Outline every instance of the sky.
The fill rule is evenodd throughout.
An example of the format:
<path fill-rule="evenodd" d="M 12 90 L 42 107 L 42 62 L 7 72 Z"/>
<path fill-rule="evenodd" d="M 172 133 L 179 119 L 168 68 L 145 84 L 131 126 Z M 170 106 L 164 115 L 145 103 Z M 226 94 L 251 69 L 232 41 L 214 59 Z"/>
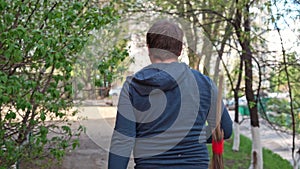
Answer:
<path fill-rule="evenodd" d="M 284 47 L 287 52 L 298 52 L 298 58 L 299 56 L 300 46 L 299 41 L 300 43 L 300 27 L 298 23 L 299 23 L 300 19 L 300 4 L 298 5 L 294 4 L 292 0 L 273 0 L 274 3 L 276 1 L 275 5 L 272 6 L 272 12 L 274 17 L 278 16 L 278 20 L 274 23 L 270 25 L 270 28 L 275 30 L 270 32 L 268 36 L 270 41 L 269 46 L 270 50 L 276 50 L 281 49 L 280 38 L 277 31 L 276 30 L 276 25 L 280 30 L 280 32 L 282 36 Z"/>

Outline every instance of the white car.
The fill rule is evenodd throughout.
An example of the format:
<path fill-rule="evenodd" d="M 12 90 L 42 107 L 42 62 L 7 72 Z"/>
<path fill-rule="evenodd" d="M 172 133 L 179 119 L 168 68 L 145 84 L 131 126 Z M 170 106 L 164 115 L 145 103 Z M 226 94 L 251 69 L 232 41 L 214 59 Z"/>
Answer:
<path fill-rule="evenodd" d="M 122 89 L 122 87 L 117 87 L 119 88 L 111 89 L 110 88 L 109 95 L 111 96 L 116 95 L 114 96 L 119 96 Z"/>
<path fill-rule="evenodd" d="M 226 105 L 227 105 L 228 110 L 234 110 L 235 108 L 235 102 L 233 97 L 232 99 L 228 101 Z M 247 106 L 247 101 L 245 96 L 244 96 L 240 98 L 239 99 L 239 106 Z"/>
<path fill-rule="evenodd" d="M 120 93 L 122 89 L 121 87 L 117 87 L 119 88 L 111 89 L 109 92 L 110 97 L 111 95 L 112 101 L 111 105 L 113 106 L 117 106 L 118 105 L 118 101 L 119 99 Z"/>

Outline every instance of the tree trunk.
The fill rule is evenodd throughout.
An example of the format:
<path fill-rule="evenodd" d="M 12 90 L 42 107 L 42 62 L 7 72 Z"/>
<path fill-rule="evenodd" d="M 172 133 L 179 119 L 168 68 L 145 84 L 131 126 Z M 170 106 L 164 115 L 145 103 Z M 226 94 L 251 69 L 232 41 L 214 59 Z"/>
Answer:
<path fill-rule="evenodd" d="M 240 127 L 239 120 L 239 113 L 238 109 L 239 105 L 238 100 L 239 99 L 238 96 L 238 91 L 240 90 L 234 90 L 234 97 L 235 111 L 234 126 L 233 125 L 234 133 L 234 137 L 232 150 L 237 151 L 239 151 L 240 140 L 240 136 L 239 127 Z"/>
<path fill-rule="evenodd" d="M 292 89 L 290 78 L 290 73 L 289 75 L 287 60 L 285 51 L 287 51 L 284 48 L 283 41 L 280 30 L 277 25 L 278 24 L 275 24 L 277 29 L 277 31 L 280 37 L 281 47 L 282 47 L 282 51 L 284 66 L 284 71 L 286 75 L 288 88 L 289 96 L 289 101 L 290 109 L 292 120 L 292 151 L 293 167 L 297 169 L 298 169 L 299 157 L 300 159 L 299 155 L 297 158 L 297 154 L 298 156 L 300 152 L 300 148 L 299 151 L 295 153 L 295 145 L 296 129 L 295 118 L 294 105 Z"/>
<path fill-rule="evenodd" d="M 234 24 L 239 43 L 242 48 L 242 54 L 241 58 L 245 65 L 245 92 L 248 103 L 248 105 L 250 112 L 251 127 L 252 135 L 252 147 L 251 162 L 250 169 L 263 169 L 263 163 L 262 148 L 260 143 L 259 122 L 257 106 L 257 102 L 254 96 L 253 86 L 253 69 L 252 71 L 253 66 L 252 61 L 253 57 L 251 49 L 251 30 L 250 25 L 251 27 L 250 14 L 250 2 L 246 2 L 243 10 L 238 8 L 236 10 L 235 26 Z M 239 6 L 241 5 L 238 0 L 236 0 L 236 5 Z M 241 23 L 243 19 L 243 24 Z"/>
<path fill-rule="evenodd" d="M 198 39 L 197 30 L 195 25 L 196 19 L 195 21 L 195 16 L 191 13 L 186 12 L 188 11 L 192 11 L 193 9 L 191 4 L 189 4 L 189 2 L 185 0 L 181 1 L 177 1 L 179 2 L 178 7 L 178 11 L 183 15 L 179 15 L 178 21 L 181 25 L 184 31 L 185 36 L 186 38 L 188 50 L 189 65 L 192 69 L 199 70 L 199 64 L 200 58 L 197 54 L 197 43 Z M 193 18 L 192 20 L 190 19 Z"/>
<path fill-rule="evenodd" d="M 299 169 L 300 165 L 300 148 L 295 154 L 293 160 L 294 164 L 293 165 L 294 169 Z"/>
<path fill-rule="evenodd" d="M 257 106 L 257 102 L 254 96 L 253 85 L 252 87 L 253 81 L 253 74 L 252 67 L 253 69 L 252 60 L 252 53 L 250 47 L 250 37 L 246 38 L 242 46 L 244 52 L 246 53 L 241 57 L 244 57 L 245 61 L 245 79 L 246 97 L 248 102 L 248 106 L 250 111 L 250 116 L 252 132 L 252 157 L 251 164 L 250 168 L 257 169 L 262 169 L 263 166 L 262 149 L 260 142 L 259 123 L 258 113 Z M 250 19 L 247 14 L 245 18 L 245 32 L 250 34 Z"/>
<path fill-rule="evenodd" d="M 210 63 L 211 63 L 212 54 L 213 50 L 212 52 L 213 49 L 210 41 L 206 38 L 204 38 L 204 42 L 203 49 L 205 57 L 204 62 L 203 73 L 208 76 L 210 76 L 210 71 L 211 73 L 210 69 L 211 65 Z"/>
<path fill-rule="evenodd" d="M 250 116 L 252 132 L 252 141 L 253 139 L 252 146 L 252 156 L 251 164 L 250 168 L 257 169 L 262 169 L 263 160 L 262 157 L 262 148 L 260 142 L 259 126 L 259 122 L 257 106 L 257 102 L 254 96 L 254 93 L 252 85 L 253 83 L 253 75 L 252 66 L 253 68 L 252 61 L 252 53 L 250 47 L 249 48 L 250 43 L 250 39 L 246 38 L 245 42 L 243 44 L 243 49 L 246 53 L 241 56 L 245 58 L 245 79 L 246 97 L 248 102 L 248 106 L 250 111 Z M 249 18 L 248 17 L 245 21 L 245 25 L 249 25 L 247 23 Z M 250 31 L 245 31 L 250 34 Z"/>
<path fill-rule="evenodd" d="M 240 136 L 239 127 L 240 127 L 239 122 L 239 109 L 238 111 L 239 105 L 239 98 L 238 94 L 240 90 L 240 86 L 242 78 L 243 63 L 243 59 L 241 57 L 239 69 L 240 71 L 238 73 L 238 78 L 235 89 L 233 90 L 234 92 L 235 108 L 234 129 L 234 141 L 232 149 L 235 151 L 239 151 Z"/>
<path fill-rule="evenodd" d="M 239 151 L 240 141 L 240 124 L 236 122 L 233 123 L 234 137 L 232 150 L 235 151 Z"/>
<path fill-rule="evenodd" d="M 188 17 L 184 17 L 182 18 L 178 18 L 178 23 L 179 21 L 181 25 L 184 31 L 184 32 L 187 42 L 188 51 L 189 65 L 192 69 L 199 70 L 199 64 L 200 58 L 197 54 L 197 30 L 194 24 L 190 21 Z M 179 10 L 185 11 L 185 9 L 181 9 Z"/>
<path fill-rule="evenodd" d="M 188 51 L 189 65 L 192 69 L 199 70 L 199 63 L 201 58 L 196 54 L 196 51 L 195 51 L 190 48 L 189 49 Z"/>
<path fill-rule="evenodd" d="M 261 143 L 260 132 L 260 128 L 258 127 L 251 126 L 252 140 L 252 150 L 251 154 L 252 154 L 251 160 L 251 164 L 249 168 L 250 169 L 263 169 L 263 157 Z"/>

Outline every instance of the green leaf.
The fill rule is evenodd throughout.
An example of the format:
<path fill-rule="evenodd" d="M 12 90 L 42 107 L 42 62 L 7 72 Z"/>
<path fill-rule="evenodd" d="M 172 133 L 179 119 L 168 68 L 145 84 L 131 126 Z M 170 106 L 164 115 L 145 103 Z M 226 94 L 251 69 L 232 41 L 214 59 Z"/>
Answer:
<path fill-rule="evenodd" d="M 71 128 L 68 126 L 63 126 L 60 128 L 62 128 L 64 132 L 70 135 L 71 135 L 72 131 L 71 133 Z"/>
<path fill-rule="evenodd" d="M 48 134 L 48 128 L 44 126 L 40 126 L 40 134 L 43 135 L 43 136 Z"/>
<path fill-rule="evenodd" d="M 72 144 L 72 148 L 73 150 L 80 146 L 80 143 L 78 139 L 75 139 Z"/>
<path fill-rule="evenodd" d="M 0 97 L 0 101 L 3 103 L 7 103 L 10 99 L 8 96 L 2 95 L 2 97 Z"/>
<path fill-rule="evenodd" d="M 16 117 L 16 113 L 11 111 L 10 112 L 6 114 L 5 119 L 9 120 L 17 118 Z"/>
<path fill-rule="evenodd" d="M 256 106 L 256 102 L 252 101 L 250 102 L 249 103 L 249 107 L 252 108 Z"/>
<path fill-rule="evenodd" d="M 40 115 L 40 119 L 43 121 L 45 121 L 46 117 L 45 112 L 43 110 Z"/>

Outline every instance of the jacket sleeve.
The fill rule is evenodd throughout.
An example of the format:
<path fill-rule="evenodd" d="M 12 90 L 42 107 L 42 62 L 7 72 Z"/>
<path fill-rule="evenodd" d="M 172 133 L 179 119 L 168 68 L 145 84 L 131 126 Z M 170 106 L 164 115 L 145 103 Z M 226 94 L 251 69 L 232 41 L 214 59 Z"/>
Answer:
<path fill-rule="evenodd" d="M 136 127 L 135 118 L 132 106 L 130 100 L 128 89 L 128 86 L 124 84 L 124 85 L 119 98 L 118 108 L 116 120 L 115 127 L 111 141 L 108 163 L 108 169 L 126 169 L 128 164 L 129 160 L 135 141 L 136 131 Z"/>
<path fill-rule="evenodd" d="M 206 128 L 207 143 L 211 143 L 212 141 L 212 132 L 216 127 L 217 126 L 216 121 L 216 115 L 217 103 L 217 99 L 218 91 L 216 86 L 211 80 L 211 103 L 209 112 L 207 118 L 208 125 Z M 232 121 L 226 108 L 223 102 L 222 105 L 222 114 L 220 124 L 221 122 L 221 129 L 223 130 L 224 134 L 224 139 L 229 139 L 232 133 Z"/>

